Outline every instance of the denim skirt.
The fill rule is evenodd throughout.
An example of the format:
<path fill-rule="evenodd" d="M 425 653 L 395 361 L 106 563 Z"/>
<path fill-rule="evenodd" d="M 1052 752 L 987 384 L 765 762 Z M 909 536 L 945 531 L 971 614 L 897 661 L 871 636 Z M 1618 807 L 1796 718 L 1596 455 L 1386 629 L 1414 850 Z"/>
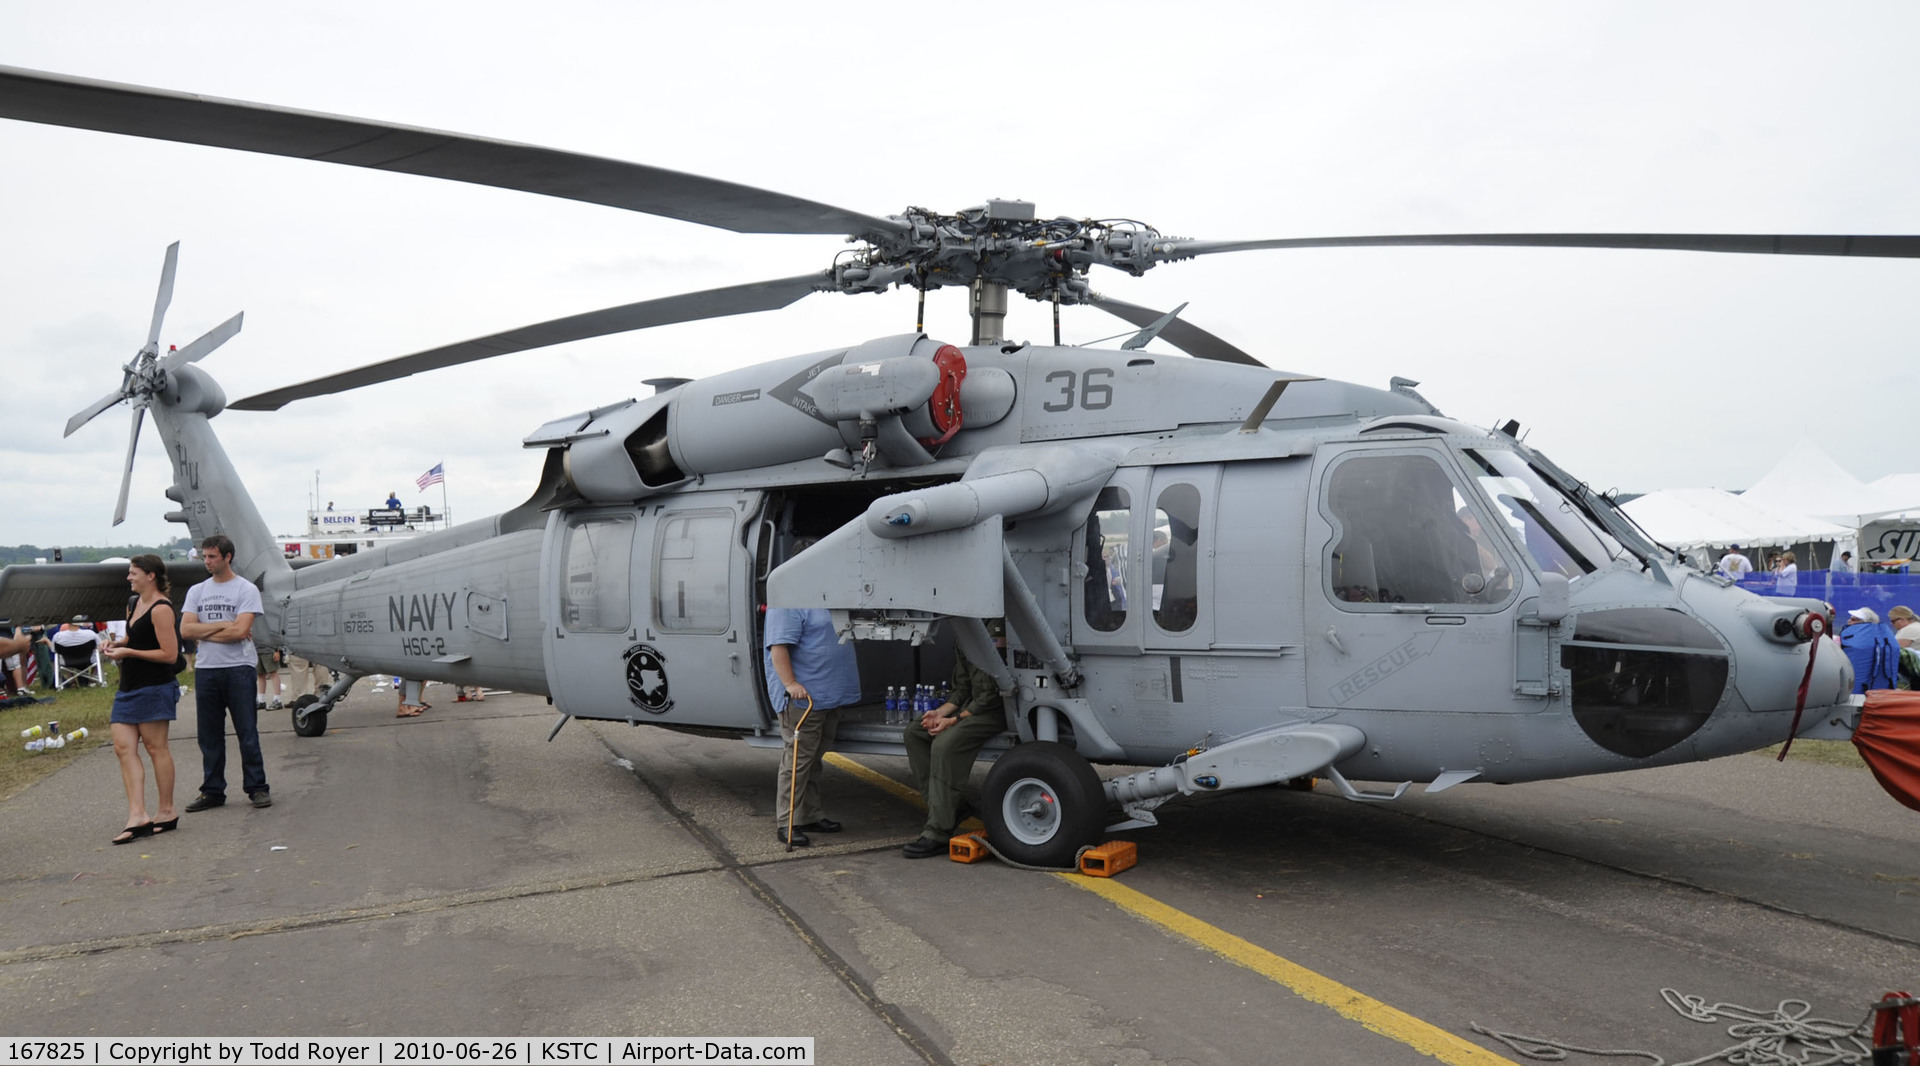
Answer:
<path fill-rule="evenodd" d="M 110 718 L 111 723 L 134 724 L 175 720 L 181 689 L 177 681 L 169 681 L 163 684 L 117 692 L 114 697 Z"/>

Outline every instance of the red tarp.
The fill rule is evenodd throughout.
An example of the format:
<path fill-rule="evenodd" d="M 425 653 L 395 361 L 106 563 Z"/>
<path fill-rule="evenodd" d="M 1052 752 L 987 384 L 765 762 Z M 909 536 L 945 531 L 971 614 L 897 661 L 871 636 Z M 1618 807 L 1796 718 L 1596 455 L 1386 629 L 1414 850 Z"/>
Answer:
<path fill-rule="evenodd" d="M 1853 743 L 1885 790 L 1903 805 L 1920 811 L 1920 691 L 1872 690 L 1867 693 L 1860 721 L 1853 735 Z"/>

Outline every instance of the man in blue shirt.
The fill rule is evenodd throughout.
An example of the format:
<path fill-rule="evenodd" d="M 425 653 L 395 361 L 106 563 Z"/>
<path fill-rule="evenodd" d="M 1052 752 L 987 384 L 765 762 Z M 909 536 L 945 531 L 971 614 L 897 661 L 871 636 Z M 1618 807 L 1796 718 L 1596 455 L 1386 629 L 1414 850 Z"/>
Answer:
<path fill-rule="evenodd" d="M 775 814 L 777 839 L 792 846 L 809 846 L 809 832 L 832 833 L 842 830 L 842 824 L 826 817 L 817 782 L 823 757 L 837 735 L 840 708 L 860 703 L 861 691 L 854 646 L 839 639 L 826 608 L 769 608 L 766 613 L 764 636 L 766 689 L 777 712 L 784 744 L 779 768 Z"/>
<path fill-rule="evenodd" d="M 1881 621 L 1877 613 L 1870 608 L 1862 607 L 1851 611 L 1840 635 L 1840 644 L 1853 665 L 1855 677 L 1853 692 L 1857 694 L 1880 689 L 1896 688 L 1900 659 L 1900 649 L 1892 629 Z"/>

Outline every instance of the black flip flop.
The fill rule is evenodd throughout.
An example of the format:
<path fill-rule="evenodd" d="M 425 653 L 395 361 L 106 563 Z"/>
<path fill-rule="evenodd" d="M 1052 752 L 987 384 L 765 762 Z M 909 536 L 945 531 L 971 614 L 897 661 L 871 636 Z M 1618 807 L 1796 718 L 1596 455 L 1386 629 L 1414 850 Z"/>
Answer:
<path fill-rule="evenodd" d="M 154 823 L 150 822 L 134 826 L 125 827 L 121 832 L 123 834 L 112 839 L 111 843 L 116 846 L 126 844 L 138 839 L 150 836 L 155 832 Z"/>

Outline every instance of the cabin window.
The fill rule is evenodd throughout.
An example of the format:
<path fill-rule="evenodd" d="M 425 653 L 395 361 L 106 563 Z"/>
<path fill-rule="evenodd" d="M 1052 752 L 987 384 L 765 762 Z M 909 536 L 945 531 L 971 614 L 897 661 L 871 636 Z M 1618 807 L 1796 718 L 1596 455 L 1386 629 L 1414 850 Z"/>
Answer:
<path fill-rule="evenodd" d="M 1085 561 L 1087 568 L 1084 589 L 1084 614 L 1090 628 L 1102 632 L 1115 632 L 1125 624 L 1129 603 L 1127 573 L 1129 532 L 1131 527 L 1130 495 L 1125 488 L 1111 486 L 1101 490 L 1087 524 L 1085 538 Z"/>
<path fill-rule="evenodd" d="M 561 567 L 564 582 L 561 592 L 561 616 L 567 629 L 577 632 L 624 632 L 631 627 L 630 594 L 630 573 L 635 524 L 631 515 L 577 517 L 568 523 Z"/>
<path fill-rule="evenodd" d="M 726 631 L 730 625 L 729 570 L 734 519 L 729 510 L 670 513 L 660 520 L 656 537 L 655 596 L 655 623 L 666 632 L 718 634 Z"/>
<path fill-rule="evenodd" d="M 1328 479 L 1327 506 L 1339 534 L 1326 563 L 1331 595 L 1343 604 L 1490 604 L 1504 602 L 1513 592 L 1513 579 L 1476 513 L 1441 464 L 1432 456 L 1420 454 L 1362 455 L 1335 465 Z"/>
<path fill-rule="evenodd" d="M 1152 608 L 1156 624 L 1164 631 L 1171 633 L 1185 632 L 1193 627 L 1198 615 L 1198 569 L 1201 497 L 1198 488 L 1191 484 L 1177 483 L 1166 487 L 1159 494 L 1149 535 Z"/>

